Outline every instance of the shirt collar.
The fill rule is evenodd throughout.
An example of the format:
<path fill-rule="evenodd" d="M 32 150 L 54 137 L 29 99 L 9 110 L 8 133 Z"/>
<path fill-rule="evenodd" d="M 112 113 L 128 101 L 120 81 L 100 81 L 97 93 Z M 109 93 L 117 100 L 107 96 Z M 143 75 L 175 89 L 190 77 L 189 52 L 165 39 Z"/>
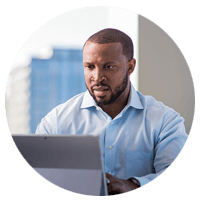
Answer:
<path fill-rule="evenodd" d="M 127 107 L 131 106 L 137 109 L 144 109 L 144 108 L 142 104 L 139 96 L 133 85 L 131 83 L 131 88 L 129 97 L 127 105 Z"/>
<path fill-rule="evenodd" d="M 88 90 L 87 90 L 84 95 L 81 106 L 81 108 L 86 108 L 94 106 L 98 106 L 97 105 L 94 99 L 93 98 L 90 94 Z"/>
<path fill-rule="evenodd" d="M 138 94 L 132 84 L 131 85 L 131 89 L 129 97 L 127 106 L 126 107 L 132 106 L 133 107 L 137 109 L 144 109 L 143 105 L 142 104 Z M 91 95 L 90 94 L 88 90 L 87 90 L 84 95 L 81 106 L 81 108 L 86 108 L 94 106 L 98 106 L 97 105 L 95 101 Z"/>

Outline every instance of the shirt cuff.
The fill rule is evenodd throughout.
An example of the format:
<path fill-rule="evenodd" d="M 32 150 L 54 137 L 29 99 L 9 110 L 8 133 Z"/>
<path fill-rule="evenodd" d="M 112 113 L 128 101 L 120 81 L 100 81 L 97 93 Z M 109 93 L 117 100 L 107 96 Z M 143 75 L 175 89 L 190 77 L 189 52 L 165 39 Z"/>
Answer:
<path fill-rule="evenodd" d="M 143 177 L 132 177 L 136 179 L 140 182 L 140 186 L 142 186 L 150 182 L 151 181 L 147 178 Z"/>

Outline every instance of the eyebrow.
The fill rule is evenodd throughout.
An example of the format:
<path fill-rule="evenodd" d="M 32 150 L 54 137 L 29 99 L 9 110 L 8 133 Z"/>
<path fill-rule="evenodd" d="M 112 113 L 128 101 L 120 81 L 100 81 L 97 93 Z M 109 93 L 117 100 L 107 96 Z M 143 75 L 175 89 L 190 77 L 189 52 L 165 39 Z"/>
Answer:
<path fill-rule="evenodd" d="M 111 62 L 107 62 L 102 65 L 112 64 L 115 64 L 117 62 L 109 61 Z M 93 65 L 93 63 L 87 62 L 83 62 L 83 64 Z"/>

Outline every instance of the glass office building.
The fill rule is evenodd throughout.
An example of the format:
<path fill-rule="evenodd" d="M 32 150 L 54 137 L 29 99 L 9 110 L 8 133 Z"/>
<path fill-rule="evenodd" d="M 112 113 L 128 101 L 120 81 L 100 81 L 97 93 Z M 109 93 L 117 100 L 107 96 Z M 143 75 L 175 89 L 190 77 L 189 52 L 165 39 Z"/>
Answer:
<path fill-rule="evenodd" d="M 72 49 L 53 49 L 53 53 L 52 57 L 48 59 L 44 59 L 32 58 L 30 65 L 31 70 L 30 77 L 30 132 L 34 133 L 38 124 L 39 124 L 42 118 L 55 107 L 60 104 L 63 103 L 75 95 L 80 93 L 86 91 L 83 66 L 82 61 L 82 50 Z"/>

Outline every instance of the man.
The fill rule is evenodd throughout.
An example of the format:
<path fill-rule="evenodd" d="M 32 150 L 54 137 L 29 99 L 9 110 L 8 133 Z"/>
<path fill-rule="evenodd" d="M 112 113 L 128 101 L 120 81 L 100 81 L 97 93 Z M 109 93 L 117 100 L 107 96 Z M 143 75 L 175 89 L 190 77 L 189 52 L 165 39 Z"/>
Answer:
<path fill-rule="evenodd" d="M 88 90 L 84 93 L 77 95 L 65 103 L 56 107 L 44 118 L 38 126 L 36 132 L 38 134 L 70 134 L 99 135 L 102 154 L 103 152 L 104 162 L 109 194 L 117 194 L 129 191 L 137 188 L 147 183 L 152 180 L 164 171 L 173 161 L 179 153 L 183 146 L 187 138 L 182 117 L 172 109 L 157 101 L 152 96 L 144 96 L 140 92 L 136 92 L 129 79 L 129 78 L 135 67 L 136 61 L 133 57 L 133 43 L 129 36 L 119 30 L 113 29 L 104 29 L 91 36 L 86 42 L 83 49 L 83 62 L 86 85 Z"/>

